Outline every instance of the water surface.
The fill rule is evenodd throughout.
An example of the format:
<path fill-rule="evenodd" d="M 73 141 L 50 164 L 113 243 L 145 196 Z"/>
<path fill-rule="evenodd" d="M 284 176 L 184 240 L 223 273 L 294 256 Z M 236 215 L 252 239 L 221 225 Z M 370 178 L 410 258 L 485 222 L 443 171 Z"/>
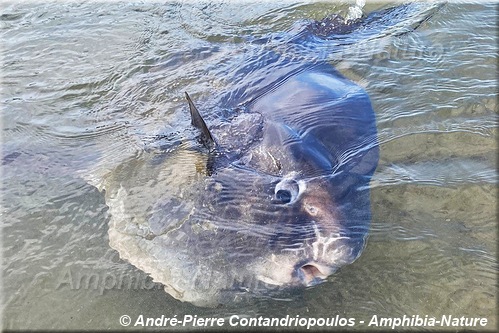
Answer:
<path fill-rule="evenodd" d="M 299 300 L 270 299 L 235 308 L 202 309 L 173 299 L 144 273 L 125 262 L 108 246 L 107 225 L 109 217 L 103 195 L 81 177 L 88 169 L 105 172 L 126 161 L 140 164 L 142 148 L 155 152 L 151 136 L 162 133 L 176 139 L 192 136 L 183 95 L 186 89 L 202 102 L 230 88 L 220 74 L 244 58 L 244 44 L 273 33 L 291 29 L 299 19 L 320 19 L 332 12 L 348 12 L 349 5 L 305 2 L 213 3 L 42 3 L 2 4 L 0 19 L 2 46 L 2 161 L 3 327 L 11 329 L 120 329 L 119 317 L 127 313 L 133 320 L 141 314 L 149 317 L 194 315 L 227 318 L 234 314 L 253 317 L 260 316 L 345 317 L 368 322 L 373 315 L 389 317 L 408 315 L 487 317 L 489 330 L 496 326 L 497 282 L 497 102 L 497 9 L 495 4 L 448 3 L 415 31 L 390 39 L 389 44 L 349 49 L 330 60 L 343 74 L 367 90 L 376 113 L 381 153 L 380 163 L 371 184 L 372 226 L 367 248 L 355 263 L 342 269 L 326 283 L 307 290 Z M 368 4 L 362 9 L 367 12 L 390 4 Z"/>

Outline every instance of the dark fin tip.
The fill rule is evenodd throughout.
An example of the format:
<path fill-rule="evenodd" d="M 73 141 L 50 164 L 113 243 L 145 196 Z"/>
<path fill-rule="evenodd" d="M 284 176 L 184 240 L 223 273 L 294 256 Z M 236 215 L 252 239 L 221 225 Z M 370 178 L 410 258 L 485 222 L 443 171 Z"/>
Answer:
<path fill-rule="evenodd" d="M 214 139 L 205 122 L 194 104 L 191 99 L 187 92 L 184 93 L 188 102 L 191 116 L 191 124 L 195 127 L 201 131 L 201 141 L 205 147 L 211 150 L 216 147 L 216 143 Z"/>

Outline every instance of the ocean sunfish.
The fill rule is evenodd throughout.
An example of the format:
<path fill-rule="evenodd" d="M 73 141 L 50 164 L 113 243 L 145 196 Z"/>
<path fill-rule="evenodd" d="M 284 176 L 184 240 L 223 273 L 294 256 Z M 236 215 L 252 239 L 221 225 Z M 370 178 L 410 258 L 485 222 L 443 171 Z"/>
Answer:
<path fill-rule="evenodd" d="M 321 283 L 343 266 L 354 262 L 364 249 L 371 219 L 369 182 L 378 164 L 378 145 L 375 114 L 365 90 L 342 75 L 322 56 L 314 57 L 313 48 L 326 44 L 341 48 L 361 40 L 378 38 L 380 34 L 399 34 L 406 19 L 417 11 L 420 15 L 418 20 L 411 19 L 406 25 L 413 27 L 428 17 L 430 11 L 419 9 L 420 4 L 409 4 L 376 12 L 354 20 L 346 20 L 338 16 L 330 16 L 321 21 L 308 22 L 292 36 L 283 38 L 283 43 L 301 46 L 312 55 L 304 60 L 262 46 L 262 54 L 251 54 L 231 74 L 233 89 L 218 100 L 236 106 L 216 122 L 216 116 L 186 93 L 187 103 L 181 112 L 190 112 L 192 126 L 199 133 L 198 138 L 168 150 L 160 161 L 144 153 L 141 158 L 125 161 L 102 181 L 111 217 L 109 225 L 110 246 L 118 251 L 121 257 L 148 274 L 175 298 L 201 306 L 214 306 L 255 297 L 267 297 L 295 288 L 309 287 Z"/>

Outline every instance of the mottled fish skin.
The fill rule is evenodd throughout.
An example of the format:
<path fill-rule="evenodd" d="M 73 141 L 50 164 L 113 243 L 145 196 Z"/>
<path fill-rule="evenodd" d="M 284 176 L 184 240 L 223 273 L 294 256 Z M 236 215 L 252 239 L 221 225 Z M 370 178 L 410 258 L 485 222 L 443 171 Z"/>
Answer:
<path fill-rule="evenodd" d="M 152 276 L 155 281 L 163 284 L 166 292 L 178 299 L 200 306 L 212 306 L 272 295 L 321 283 L 343 266 L 352 263 L 364 249 L 371 218 L 369 192 L 369 182 L 377 166 L 379 155 L 375 115 L 366 91 L 340 74 L 321 56 L 314 57 L 314 47 L 328 43 L 340 47 L 385 34 L 394 26 L 394 34 L 410 31 L 433 13 L 435 6 L 425 11 L 420 4 L 410 4 L 375 12 L 351 22 L 334 15 L 303 25 L 294 35 L 281 37 L 285 45 L 305 45 L 311 54 L 307 60 L 290 58 L 274 49 L 261 48 L 261 54 L 250 54 L 233 72 L 232 89 L 213 99 L 234 112 L 216 124 L 211 124 L 210 111 L 203 108 L 204 102 L 186 94 L 192 125 L 199 130 L 199 140 L 172 150 L 160 163 L 141 160 L 123 164 L 105 180 L 106 199 L 111 215 L 109 230 L 110 246 L 118 251 L 121 257 Z M 411 21 L 404 27 L 404 22 L 409 16 Z"/>
<path fill-rule="evenodd" d="M 225 237 L 217 237 L 207 230 L 207 241 L 220 248 L 230 249 L 237 245 L 238 250 L 258 248 L 260 252 L 243 258 L 251 272 L 245 272 L 246 277 L 251 277 L 251 283 L 282 288 L 314 285 L 321 282 L 341 267 L 354 261 L 364 247 L 370 221 L 369 180 L 377 166 L 378 147 L 374 113 L 367 95 L 363 89 L 343 77 L 327 64 L 312 67 L 290 77 L 278 86 L 249 104 L 247 108 L 247 115 L 260 115 L 262 119 L 261 138 L 251 144 L 247 150 L 228 163 L 218 164 L 206 181 L 211 185 L 205 195 L 198 196 L 196 207 L 203 207 L 203 217 L 195 213 L 190 217 L 200 223 L 209 221 L 215 233 L 222 228 Z M 230 272 L 231 280 L 239 281 L 238 268 L 245 266 L 240 257 L 224 259 L 223 264 Z M 188 248 L 195 248 L 202 241 L 202 237 L 187 237 L 186 242 L 193 241 Z M 230 224 L 243 224 L 256 231 L 241 230 Z M 188 235 L 190 226 L 184 225 L 183 234 Z M 239 288 L 246 286 L 243 282 L 237 282 Z M 218 149 L 223 155 L 224 149 L 221 144 Z M 270 234 L 263 238 L 261 232 Z"/>

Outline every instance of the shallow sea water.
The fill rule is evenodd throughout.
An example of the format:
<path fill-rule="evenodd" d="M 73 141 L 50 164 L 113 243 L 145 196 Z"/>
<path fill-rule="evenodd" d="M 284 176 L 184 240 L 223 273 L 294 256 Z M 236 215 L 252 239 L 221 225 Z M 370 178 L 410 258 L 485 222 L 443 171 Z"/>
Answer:
<path fill-rule="evenodd" d="M 173 299 L 145 274 L 123 260 L 108 246 L 108 211 L 103 194 L 80 177 L 88 168 L 108 169 L 137 156 L 151 136 L 162 132 L 177 135 L 188 122 L 183 95 L 185 89 L 200 99 L 228 88 L 224 78 L 216 75 L 239 60 L 238 55 L 246 40 L 289 29 L 298 19 L 320 19 L 332 12 L 347 11 L 350 5 L 300 2 L 223 3 L 219 2 L 155 3 L 36 2 L 1 5 L 0 22 L 2 49 L 2 185 L 3 329 L 121 329 L 120 316 L 129 315 L 134 323 L 140 314 L 149 317 L 193 315 L 228 319 L 232 315 L 247 316 L 328 318 L 338 316 L 366 322 L 352 329 L 365 330 L 373 315 L 381 317 L 426 316 L 439 318 L 444 315 L 488 318 L 486 329 L 493 330 L 497 324 L 497 50 L 497 5 L 492 3 L 448 3 L 415 31 L 395 38 L 368 54 L 352 51 L 330 60 L 340 72 L 367 90 L 376 113 L 380 144 L 380 163 L 371 183 L 372 224 L 368 245 L 359 259 L 330 278 L 328 282 L 305 291 L 299 300 L 269 299 L 238 307 L 201 308 Z M 390 5 L 367 3 L 365 12 Z"/>

